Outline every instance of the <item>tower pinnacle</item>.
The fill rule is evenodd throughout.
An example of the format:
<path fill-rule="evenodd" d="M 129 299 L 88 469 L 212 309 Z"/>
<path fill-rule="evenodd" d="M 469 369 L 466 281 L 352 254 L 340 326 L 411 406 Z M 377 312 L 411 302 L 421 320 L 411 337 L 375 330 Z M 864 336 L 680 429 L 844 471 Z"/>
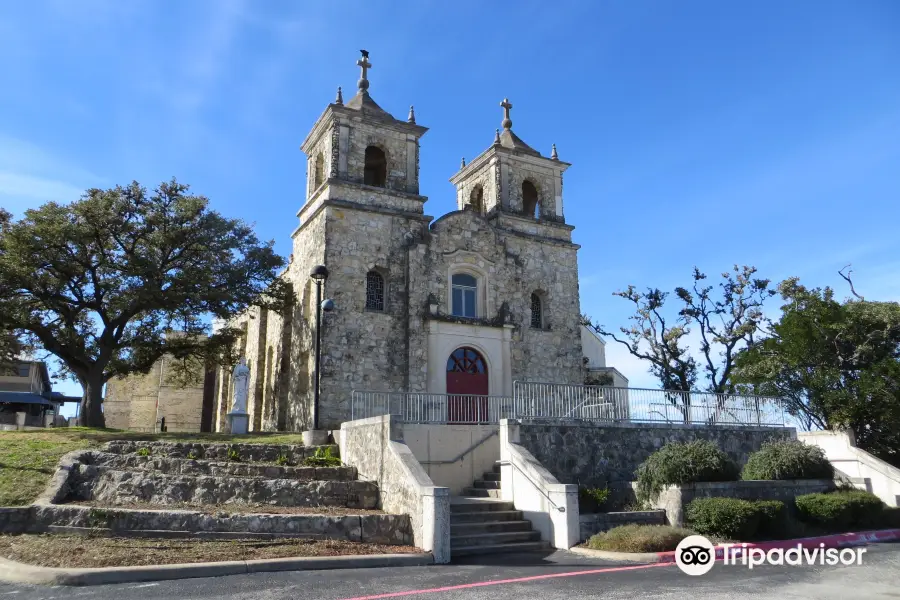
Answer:
<path fill-rule="evenodd" d="M 511 130 L 512 122 L 510 116 L 510 111 L 513 106 L 509 101 L 508 98 L 504 98 L 503 102 L 500 103 L 500 105 L 504 110 L 504 118 L 501 124 L 505 130 Z"/>
<path fill-rule="evenodd" d="M 369 86 L 369 82 L 367 78 L 367 70 L 373 66 L 368 60 L 368 56 L 369 54 L 367 50 L 360 50 L 362 57 L 357 60 L 356 64 L 361 67 L 361 77 L 358 81 L 358 88 L 362 93 L 366 93 Z"/>

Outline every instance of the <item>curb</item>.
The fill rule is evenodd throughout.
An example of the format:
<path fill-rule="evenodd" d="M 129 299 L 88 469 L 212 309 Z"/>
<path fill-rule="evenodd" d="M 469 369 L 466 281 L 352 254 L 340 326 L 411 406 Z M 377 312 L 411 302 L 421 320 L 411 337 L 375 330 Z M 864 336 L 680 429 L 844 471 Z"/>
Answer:
<path fill-rule="evenodd" d="M 799 545 L 806 547 L 824 544 L 824 547 L 835 548 L 864 545 L 871 543 L 896 541 L 900 540 L 900 529 L 886 529 L 851 533 L 835 534 L 823 536 L 755 543 L 739 543 L 731 546 L 733 552 L 739 557 L 743 549 L 756 548 L 765 551 L 776 549 L 785 549 Z M 645 564 L 662 563 L 675 563 L 675 551 L 670 551 L 654 553 L 631 553 L 595 550 L 587 548 L 573 547 L 569 551 L 588 557 Z M 718 544 L 715 548 L 715 560 L 723 560 L 725 547 Z"/>
<path fill-rule="evenodd" d="M 0 582 L 45 585 L 82 586 L 156 581 L 280 571 L 343 569 L 434 565 L 434 559 L 431 553 L 360 555 L 329 557 L 307 557 L 197 563 L 95 568 L 54 568 L 31 565 L 0 558 Z"/>

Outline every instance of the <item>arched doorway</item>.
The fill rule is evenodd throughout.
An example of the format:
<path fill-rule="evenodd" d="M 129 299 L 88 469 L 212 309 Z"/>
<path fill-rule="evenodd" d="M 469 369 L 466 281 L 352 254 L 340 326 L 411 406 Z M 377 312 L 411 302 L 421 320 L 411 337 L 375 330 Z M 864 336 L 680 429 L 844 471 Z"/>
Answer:
<path fill-rule="evenodd" d="M 446 385 L 448 397 L 448 422 L 455 423 L 471 423 L 486 422 L 488 418 L 488 401 L 489 385 L 487 364 L 482 355 L 476 350 L 470 347 L 460 347 L 453 351 L 447 361 Z"/>

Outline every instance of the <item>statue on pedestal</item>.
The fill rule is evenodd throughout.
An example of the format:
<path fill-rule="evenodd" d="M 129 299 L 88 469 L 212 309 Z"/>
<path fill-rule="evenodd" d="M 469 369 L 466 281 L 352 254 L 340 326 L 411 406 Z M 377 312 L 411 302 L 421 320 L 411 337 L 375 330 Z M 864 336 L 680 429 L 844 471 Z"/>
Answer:
<path fill-rule="evenodd" d="M 230 424 L 230 429 L 232 434 L 247 434 L 249 429 L 249 417 L 246 411 L 247 403 L 249 392 L 249 369 L 246 364 L 246 360 L 242 358 L 237 366 L 235 366 L 232 373 L 232 410 L 227 414 Z"/>

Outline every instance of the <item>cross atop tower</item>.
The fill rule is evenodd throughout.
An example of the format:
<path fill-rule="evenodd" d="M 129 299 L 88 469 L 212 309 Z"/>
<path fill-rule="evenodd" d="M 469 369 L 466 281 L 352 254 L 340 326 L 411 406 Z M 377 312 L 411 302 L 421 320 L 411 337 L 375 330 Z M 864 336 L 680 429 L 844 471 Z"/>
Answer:
<path fill-rule="evenodd" d="M 511 130 L 512 122 L 510 116 L 510 111 L 513 106 L 506 97 L 500 105 L 504 110 L 504 118 L 501 124 L 505 130 Z"/>
<path fill-rule="evenodd" d="M 368 60 L 368 56 L 369 54 L 367 50 L 360 50 L 362 57 L 355 63 L 361 67 L 361 77 L 358 81 L 358 87 L 361 92 L 366 92 L 369 86 L 369 82 L 367 78 L 367 70 L 373 66 Z"/>

